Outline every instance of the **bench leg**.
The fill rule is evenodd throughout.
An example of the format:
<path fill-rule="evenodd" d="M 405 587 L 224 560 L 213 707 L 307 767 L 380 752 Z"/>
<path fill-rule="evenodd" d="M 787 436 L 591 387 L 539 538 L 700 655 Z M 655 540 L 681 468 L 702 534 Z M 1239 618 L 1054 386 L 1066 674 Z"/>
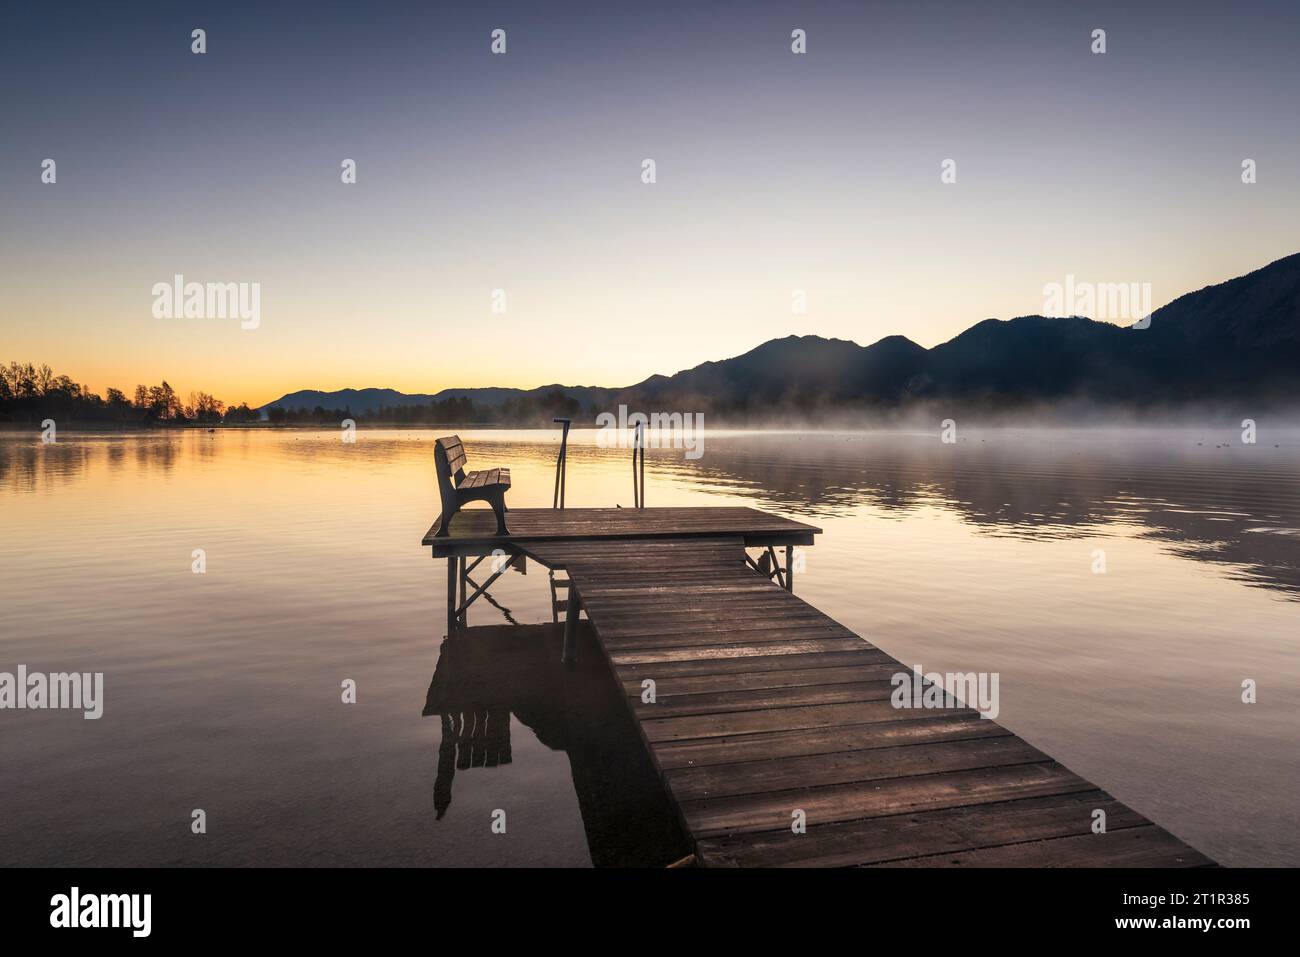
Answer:
<path fill-rule="evenodd" d="M 453 508 L 449 510 L 445 508 L 444 509 L 439 522 L 439 528 L 434 537 L 445 537 L 449 535 L 449 524 L 457 509 Z"/>
<path fill-rule="evenodd" d="M 496 535 L 508 535 L 509 531 L 506 525 L 504 513 L 505 509 L 504 494 L 499 493 L 492 496 L 490 503 L 497 521 Z"/>

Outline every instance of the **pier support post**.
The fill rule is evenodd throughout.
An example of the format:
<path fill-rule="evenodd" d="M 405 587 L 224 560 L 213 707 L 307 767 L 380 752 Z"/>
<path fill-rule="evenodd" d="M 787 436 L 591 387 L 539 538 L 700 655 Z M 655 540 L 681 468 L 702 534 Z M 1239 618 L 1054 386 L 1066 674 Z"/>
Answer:
<path fill-rule="evenodd" d="M 457 559 L 449 556 L 446 560 L 447 566 L 447 637 L 451 637 L 456 629 L 457 589 Z"/>
<path fill-rule="evenodd" d="M 467 608 L 468 588 L 467 583 L 468 579 L 467 564 L 467 559 L 463 555 L 459 560 L 459 574 L 460 582 L 458 607 L 462 609 L 458 618 L 458 623 L 462 628 L 467 626 Z"/>
<path fill-rule="evenodd" d="M 793 546 L 786 545 L 785 550 L 785 581 L 786 589 L 793 594 L 793 576 L 794 572 L 793 553 L 794 551 Z"/>
<path fill-rule="evenodd" d="M 578 622 L 580 610 L 579 597 L 572 581 L 570 580 L 567 603 L 564 631 L 562 661 L 567 664 L 574 663 L 576 659 Z"/>

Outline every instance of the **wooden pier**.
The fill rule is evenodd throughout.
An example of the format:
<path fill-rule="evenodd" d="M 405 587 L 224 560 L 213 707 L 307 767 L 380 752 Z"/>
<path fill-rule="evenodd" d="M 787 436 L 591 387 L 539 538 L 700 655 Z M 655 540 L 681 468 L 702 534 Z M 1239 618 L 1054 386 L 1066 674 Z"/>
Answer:
<path fill-rule="evenodd" d="M 657 509 L 526 509 L 509 512 L 511 535 L 498 538 L 490 511 L 463 511 L 453 520 L 449 537 L 424 537 L 436 557 L 448 558 L 449 628 L 465 621 L 467 560 L 501 553 L 567 574 L 569 634 L 584 610 L 702 866 L 1084 866 L 1181 867 L 1210 865 L 1214 862 L 972 708 L 906 709 L 893 707 L 891 677 L 909 668 L 794 595 L 792 548 L 811 544 L 819 529 L 749 508 L 661 508 Z M 1104 812 L 1105 833 L 1093 832 L 1098 810 Z"/>

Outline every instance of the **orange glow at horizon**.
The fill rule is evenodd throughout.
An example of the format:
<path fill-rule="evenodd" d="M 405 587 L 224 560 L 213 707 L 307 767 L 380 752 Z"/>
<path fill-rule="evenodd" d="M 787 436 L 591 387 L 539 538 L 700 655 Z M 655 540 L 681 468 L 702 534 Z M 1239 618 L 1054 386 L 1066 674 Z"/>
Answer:
<path fill-rule="evenodd" d="M 15 315 L 45 315 L 43 323 L 8 327 L 0 361 L 43 362 L 103 395 L 110 385 L 130 395 L 137 382 L 152 386 L 166 379 L 183 397 L 202 390 L 230 404 L 260 405 L 301 389 L 390 388 L 407 393 L 436 393 L 444 389 L 492 386 L 528 389 L 550 384 L 625 387 L 656 373 L 670 375 L 703 362 L 737 356 L 769 339 L 813 333 L 868 345 L 889 334 L 903 334 L 929 348 L 988 316 L 1008 318 L 1042 311 L 1041 279 L 982 269 L 937 287 L 925 267 L 913 264 L 909 274 L 892 274 L 888 285 L 830 274 L 803 281 L 810 301 L 806 316 L 790 312 L 788 288 L 767 279 L 743 275 L 728 276 L 726 290 L 671 284 L 641 288 L 639 297 L 621 296 L 613 279 L 588 301 L 575 303 L 560 290 L 515 290 L 506 316 L 490 316 L 486 288 L 476 305 L 469 292 L 447 297 L 441 320 L 432 318 L 433 309 L 399 294 L 368 307 L 358 295 L 347 310 L 318 301 L 324 291 L 306 291 L 300 304 L 264 293 L 260 327 L 244 331 L 234 319 L 155 319 L 139 286 L 129 298 L 121 288 L 90 307 L 95 292 L 62 287 L 59 303 L 40 302 L 30 293 L 9 304 Z M 1214 267 L 1171 260 L 1160 264 L 1166 275 L 1154 283 L 1157 306 L 1185 292 L 1250 271 L 1291 251 L 1231 248 Z M 1098 265 L 1095 275 L 1137 275 Z M 386 319 L 363 318 L 373 311 Z"/>

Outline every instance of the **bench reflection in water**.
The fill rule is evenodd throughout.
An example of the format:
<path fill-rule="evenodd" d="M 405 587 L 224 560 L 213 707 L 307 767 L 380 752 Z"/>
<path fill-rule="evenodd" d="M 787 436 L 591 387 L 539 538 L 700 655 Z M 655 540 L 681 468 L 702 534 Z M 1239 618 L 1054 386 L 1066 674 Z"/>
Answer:
<path fill-rule="evenodd" d="M 641 742 L 620 690 L 584 622 L 578 638 L 583 650 L 576 665 L 561 664 L 562 626 L 542 625 L 472 627 L 459 630 L 443 642 L 437 667 L 427 693 L 423 715 L 440 717 L 441 739 L 433 803 L 439 820 L 455 818 L 451 811 L 453 783 L 457 773 L 512 773 L 512 717 L 546 747 L 567 754 L 592 861 L 597 866 L 663 866 L 690 853 L 690 847 Z"/>

